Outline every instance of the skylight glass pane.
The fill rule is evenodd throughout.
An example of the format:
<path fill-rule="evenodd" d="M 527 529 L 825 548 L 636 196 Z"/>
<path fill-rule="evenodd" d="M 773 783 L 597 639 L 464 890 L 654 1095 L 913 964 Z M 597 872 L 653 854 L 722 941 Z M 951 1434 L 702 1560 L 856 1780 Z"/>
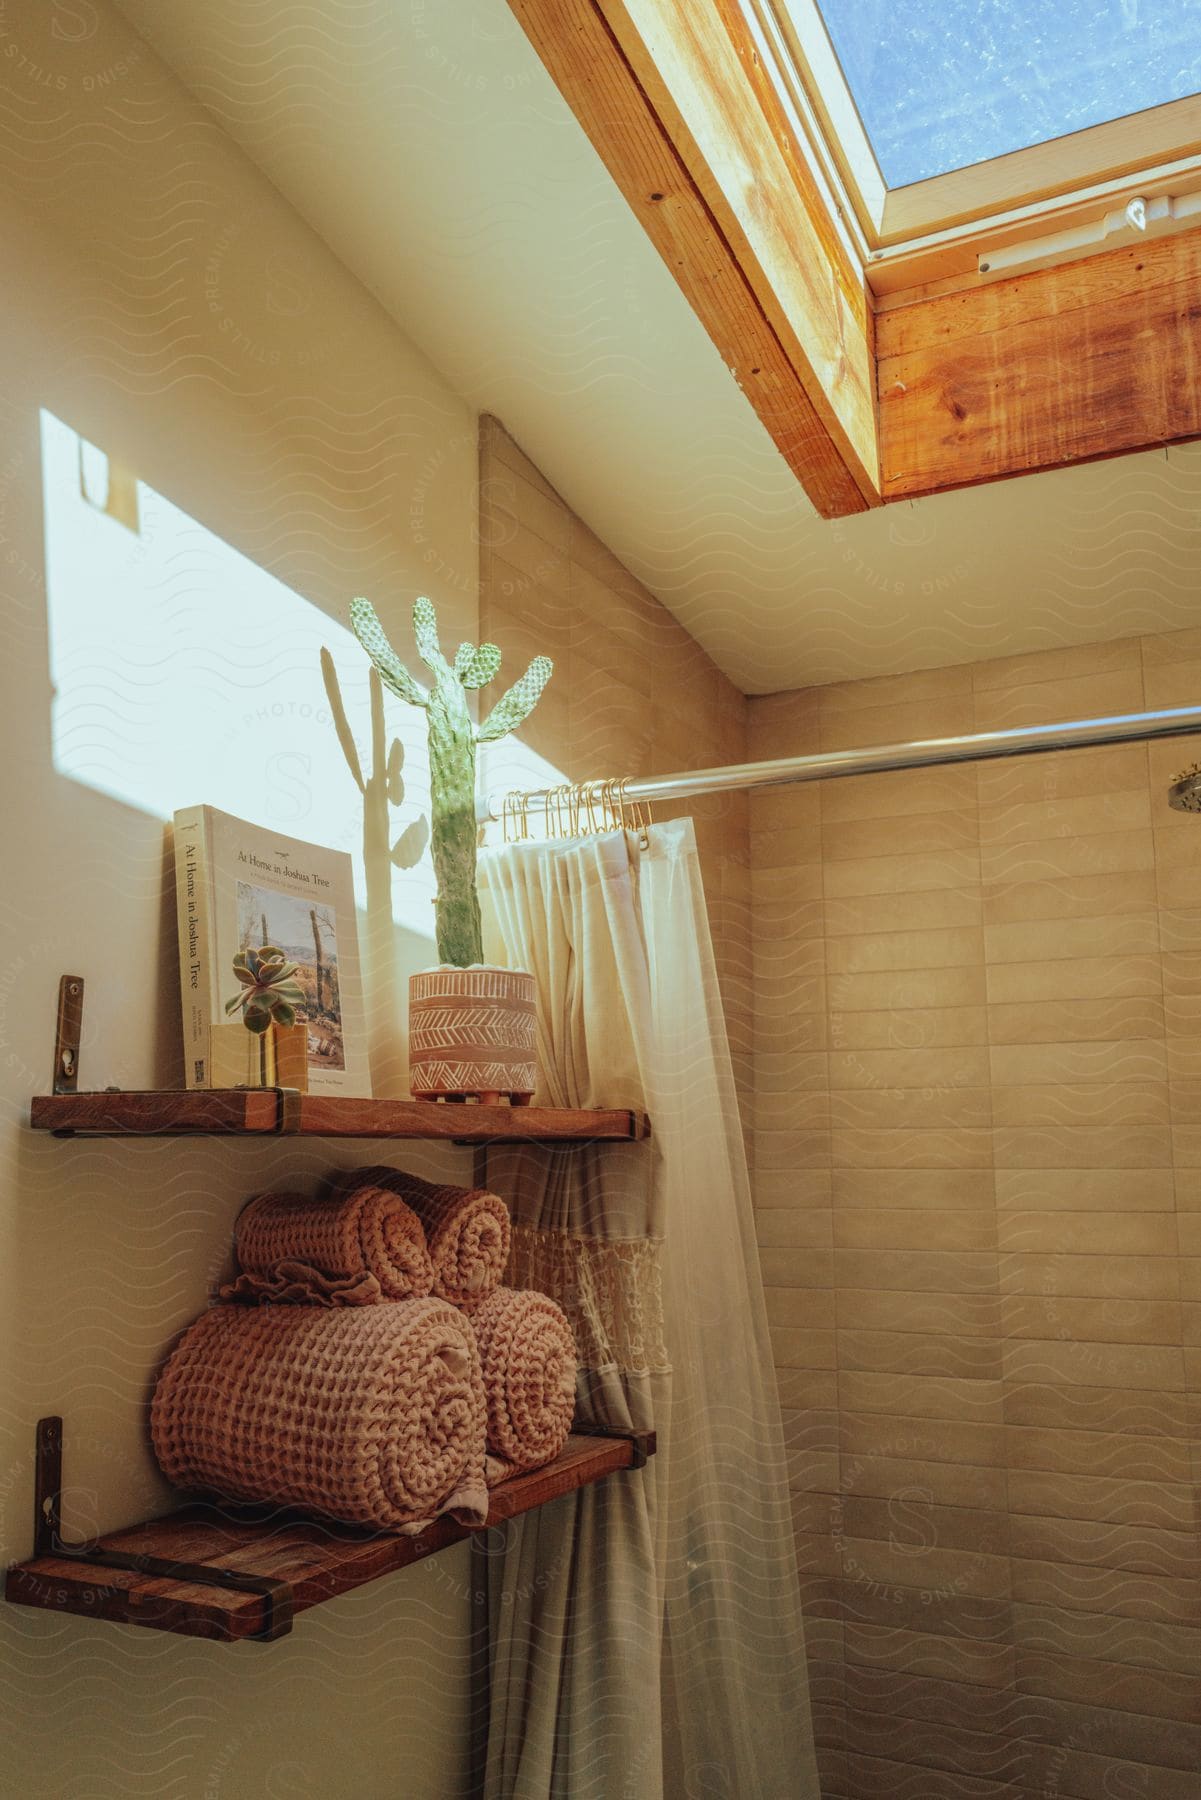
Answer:
<path fill-rule="evenodd" d="M 898 187 L 1192 94 L 1201 89 L 1201 0 L 907 0 L 819 0 L 825 23 L 888 187 Z"/>

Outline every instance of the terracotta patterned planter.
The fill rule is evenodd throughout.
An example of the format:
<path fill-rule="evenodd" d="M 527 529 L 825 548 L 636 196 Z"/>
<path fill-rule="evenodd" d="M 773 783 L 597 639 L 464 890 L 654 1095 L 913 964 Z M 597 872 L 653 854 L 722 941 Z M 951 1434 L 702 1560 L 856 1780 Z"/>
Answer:
<path fill-rule="evenodd" d="M 492 1103 L 507 1095 L 514 1104 L 528 1104 L 537 1083 L 535 977 L 525 971 L 478 965 L 466 969 L 444 966 L 410 976 L 410 1084 L 415 1099 L 469 1098 Z"/>

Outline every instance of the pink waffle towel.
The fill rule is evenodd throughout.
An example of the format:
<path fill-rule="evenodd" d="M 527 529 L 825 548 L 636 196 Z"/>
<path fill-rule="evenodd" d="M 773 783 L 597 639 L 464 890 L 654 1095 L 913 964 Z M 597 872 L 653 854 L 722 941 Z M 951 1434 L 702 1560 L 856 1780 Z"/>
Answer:
<path fill-rule="evenodd" d="M 152 1441 L 163 1472 L 171 1482 L 228 1497 L 298 1508 L 346 1522 L 413 1533 L 444 1512 L 473 1527 L 486 1521 L 485 1403 L 476 1343 L 464 1317 L 446 1302 L 425 1297 L 384 1305 L 337 1309 L 309 1306 L 213 1306 L 187 1330 L 163 1369 L 151 1405 Z"/>
<path fill-rule="evenodd" d="M 347 1172 L 337 1178 L 338 1192 L 365 1182 L 399 1196 L 419 1219 L 424 1229 L 433 1273 L 432 1293 L 470 1312 L 500 1285 L 508 1261 L 511 1231 L 508 1209 L 498 1196 L 483 1189 L 469 1190 L 452 1186 L 438 1186 L 400 1170 L 382 1166 Z"/>
<path fill-rule="evenodd" d="M 421 1222 L 398 1194 L 365 1181 L 351 1188 L 340 1189 L 331 1197 L 310 1197 L 289 1193 L 267 1193 L 254 1198 L 243 1209 L 235 1225 L 235 1247 L 241 1274 L 220 1292 L 223 1299 L 254 1301 L 287 1301 L 340 1307 L 426 1296 L 432 1290 L 433 1272 Z"/>
<path fill-rule="evenodd" d="M 559 1306 L 544 1294 L 501 1287 L 470 1314 L 470 1322 L 479 1346 L 487 1408 L 488 1482 L 492 1486 L 512 1474 L 542 1466 L 558 1456 L 568 1436 L 574 1414 L 577 1360 L 571 1328 Z"/>

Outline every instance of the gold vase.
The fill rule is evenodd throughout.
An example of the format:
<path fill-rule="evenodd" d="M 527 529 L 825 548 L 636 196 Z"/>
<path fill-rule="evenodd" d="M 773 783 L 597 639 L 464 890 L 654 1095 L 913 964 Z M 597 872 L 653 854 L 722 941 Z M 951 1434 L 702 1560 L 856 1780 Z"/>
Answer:
<path fill-rule="evenodd" d="M 307 1055 L 307 1026 L 301 1022 L 288 1028 L 271 1024 L 264 1033 L 251 1033 L 239 1022 L 211 1026 L 210 1035 L 211 1086 L 216 1087 L 286 1087 L 305 1092 L 308 1086 Z"/>

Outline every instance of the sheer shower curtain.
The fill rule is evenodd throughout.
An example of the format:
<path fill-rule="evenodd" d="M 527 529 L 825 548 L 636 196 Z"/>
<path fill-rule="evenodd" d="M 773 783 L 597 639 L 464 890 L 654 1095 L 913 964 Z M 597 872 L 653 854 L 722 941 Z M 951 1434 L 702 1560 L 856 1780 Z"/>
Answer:
<path fill-rule="evenodd" d="M 654 1124 L 649 1144 L 563 1148 L 511 1147 L 490 1153 L 490 1178 L 514 1208 L 514 1280 L 555 1293 L 571 1316 L 582 1358 L 580 1410 L 607 1424 L 654 1425 L 660 1452 L 645 1471 L 627 1473 L 514 1523 L 499 1554 L 484 1553 L 490 1617 L 490 1714 L 485 1800 L 815 1800 L 818 1794 L 782 1437 L 739 1120 L 691 821 L 675 821 L 635 834 L 505 848 L 484 859 L 482 889 L 498 952 L 537 974 L 543 1098 L 555 1105 L 644 1105 Z"/>

